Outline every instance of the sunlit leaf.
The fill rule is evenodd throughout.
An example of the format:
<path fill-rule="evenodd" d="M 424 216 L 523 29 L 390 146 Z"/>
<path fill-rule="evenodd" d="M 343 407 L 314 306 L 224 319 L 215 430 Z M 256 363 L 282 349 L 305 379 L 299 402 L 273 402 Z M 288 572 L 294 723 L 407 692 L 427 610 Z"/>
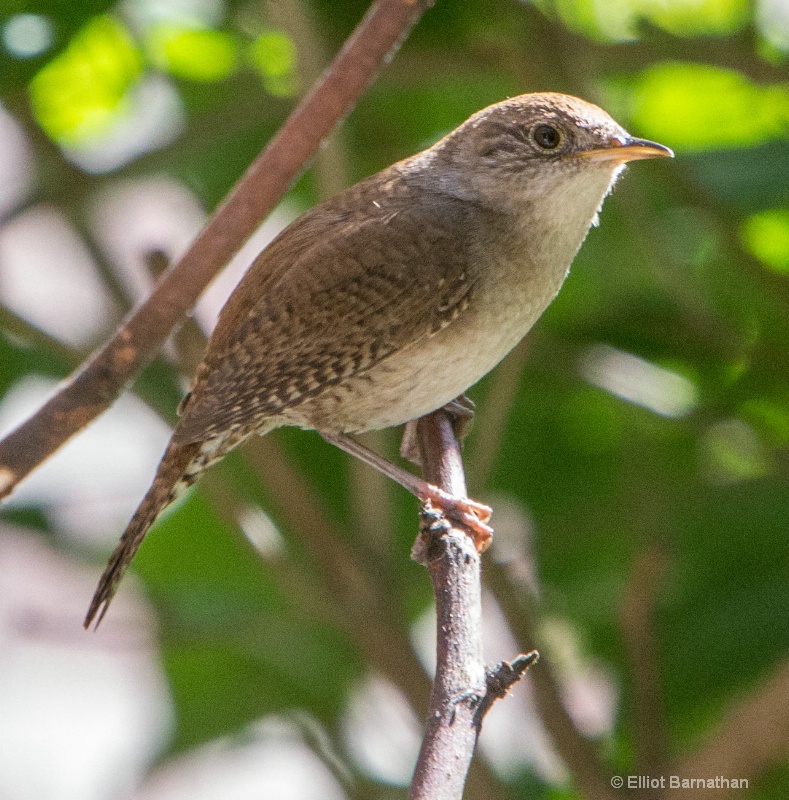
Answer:
<path fill-rule="evenodd" d="M 41 126 L 52 138 L 62 143 L 75 144 L 95 136 L 108 129 L 124 109 L 127 92 L 142 73 L 142 62 L 139 52 L 127 31 L 115 17 L 105 15 L 93 19 L 77 34 L 65 50 L 38 72 L 30 83 L 30 94 L 34 115 Z"/>
<path fill-rule="evenodd" d="M 744 25 L 748 20 L 750 5 L 746 0 L 631 0 L 632 6 L 636 12 L 641 14 L 653 24 L 678 36 L 711 35 L 725 35 L 733 33 Z"/>
<path fill-rule="evenodd" d="M 779 272 L 789 272 L 789 209 L 782 208 L 768 210 L 751 215 L 742 223 L 741 236 L 746 249 L 767 266 L 772 269 Z"/>
<path fill-rule="evenodd" d="M 748 21 L 750 6 L 747 0 L 604 0 L 557 0 L 551 3 L 538 3 L 559 14 L 563 21 L 576 30 L 593 38 L 614 41 L 626 41 L 638 38 L 642 22 L 646 22 L 678 36 L 711 35 L 728 35 L 741 28 Z"/>
<path fill-rule="evenodd" d="M 154 27 L 149 33 L 147 44 L 153 62 L 162 69 L 178 77 L 198 81 L 212 82 L 225 79 L 236 70 L 238 59 L 238 46 L 235 37 L 224 32 L 208 29 L 181 26 L 170 23 L 164 23 Z"/>
<path fill-rule="evenodd" d="M 250 47 L 250 59 L 262 77 L 266 90 L 271 94 L 278 96 L 292 96 L 298 88 L 298 80 L 296 72 L 296 51 L 294 43 L 286 33 L 279 31 L 268 31 L 257 37 Z"/>
<path fill-rule="evenodd" d="M 639 132 L 679 149 L 698 150 L 743 147 L 786 136 L 789 129 L 789 84 L 759 86 L 737 71 L 705 65 L 672 62 L 659 64 L 642 73 L 632 87 L 632 117 Z"/>
<path fill-rule="evenodd" d="M 566 24 L 575 30 L 592 38 L 613 41 L 622 41 L 634 39 L 636 35 L 632 5 L 628 0 L 613 0 L 609 2 L 601 3 L 594 0 L 558 0 L 554 2 L 538 3 L 551 13 L 557 13 Z"/>

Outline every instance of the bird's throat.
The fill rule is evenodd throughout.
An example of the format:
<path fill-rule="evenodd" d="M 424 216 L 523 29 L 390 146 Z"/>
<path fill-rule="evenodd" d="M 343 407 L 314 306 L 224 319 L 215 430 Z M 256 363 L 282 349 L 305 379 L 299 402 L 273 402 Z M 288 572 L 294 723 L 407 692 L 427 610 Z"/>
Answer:
<path fill-rule="evenodd" d="M 531 197 L 527 199 L 528 206 L 520 216 L 527 240 L 528 254 L 536 268 L 558 277 L 561 282 L 569 269 L 572 261 L 592 226 L 597 224 L 598 214 L 605 198 L 610 192 L 622 168 L 603 168 L 595 170 L 572 172 L 563 176 L 562 180 L 556 182 L 552 190 L 540 193 L 538 198 Z"/>

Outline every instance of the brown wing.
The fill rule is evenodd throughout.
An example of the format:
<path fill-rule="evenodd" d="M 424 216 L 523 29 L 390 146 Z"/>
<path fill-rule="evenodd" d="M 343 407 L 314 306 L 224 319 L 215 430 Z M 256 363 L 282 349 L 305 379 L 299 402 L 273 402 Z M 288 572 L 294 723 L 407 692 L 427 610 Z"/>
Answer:
<path fill-rule="evenodd" d="M 367 180 L 297 219 L 255 261 L 224 308 L 204 360 L 197 372 L 192 393 L 175 436 L 181 442 L 202 440 L 225 428 L 253 426 L 326 390 L 349 377 L 362 374 L 394 352 L 444 328 L 466 308 L 478 277 L 468 256 L 469 207 L 452 197 L 415 192 L 393 172 L 389 183 Z"/>

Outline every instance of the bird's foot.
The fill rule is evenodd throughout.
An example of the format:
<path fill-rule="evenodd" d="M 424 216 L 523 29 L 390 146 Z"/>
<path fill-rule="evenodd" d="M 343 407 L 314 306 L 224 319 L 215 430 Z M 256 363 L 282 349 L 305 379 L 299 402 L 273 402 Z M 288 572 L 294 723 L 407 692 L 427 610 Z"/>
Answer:
<path fill-rule="evenodd" d="M 361 460 L 397 482 L 415 496 L 424 504 L 429 501 L 433 508 L 443 513 L 446 518 L 469 531 L 479 553 L 486 550 L 492 539 L 492 528 L 486 524 L 492 513 L 492 508 L 467 498 L 458 497 L 438 488 L 389 461 L 347 435 L 321 432 L 321 436 L 327 441 Z"/>
<path fill-rule="evenodd" d="M 478 552 L 482 553 L 491 545 L 493 530 L 487 523 L 491 519 L 492 511 L 490 507 L 468 498 L 454 496 L 429 483 L 424 483 L 418 495 L 423 504 L 429 503 L 435 509 L 443 513 L 445 517 L 459 525 L 469 532 Z"/>

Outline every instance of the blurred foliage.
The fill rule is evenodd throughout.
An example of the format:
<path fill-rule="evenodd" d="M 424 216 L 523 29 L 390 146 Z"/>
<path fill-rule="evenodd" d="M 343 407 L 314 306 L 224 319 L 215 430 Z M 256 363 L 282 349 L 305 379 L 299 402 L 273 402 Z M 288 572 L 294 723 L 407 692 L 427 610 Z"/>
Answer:
<path fill-rule="evenodd" d="M 297 88 L 298 84 L 296 73 L 296 66 L 297 58 L 295 46 L 291 38 L 285 33 L 281 31 L 268 31 L 259 35 L 252 44 L 250 51 L 250 56 L 253 64 L 259 71 L 263 77 L 265 89 L 271 94 L 285 97 L 293 95 Z"/>
<path fill-rule="evenodd" d="M 65 143 L 89 139 L 104 132 L 115 117 L 120 107 L 126 99 L 130 88 L 143 71 L 139 53 L 127 31 L 113 16 L 94 17 L 76 34 L 66 48 L 35 75 L 30 85 L 30 97 L 33 113 L 44 130 L 54 139 Z"/>
<path fill-rule="evenodd" d="M 754 85 L 740 72 L 695 64 L 663 63 L 642 73 L 636 87 L 630 87 L 633 106 L 632 113 L 635 124 L 651 136 L 672 142 L 676 148 L 691 150 L 728 149 L 767 141 L 787 135 L 789 128 L 789 83 L 767 86 Z"/>
<path fill-rule="evenodd" d="M 237 52 L 238 48 L 234 37 L 221 31 L 193 28 L 170 24 L 162 24 L 151 28 L 147 44 L 153 64 L 174 76 L 199 81 L 213 81 L 225 79 L 235 71 L 238 58 Z"/>
<path fill-rule="evenodd" d="M 784 208 L 768 209 L 750 216 L 742 224 L 741 230 L 744 246 L 767 266 L 779 272 L 789 272 L 789 210 Z"/>
<path fill-rule="evenodd" d="M 645 22 L 676 36 L 688 37 L 709 35 L 724 36 L 732 34 L 749 24 L 749 5 L 747 0 L 677 0 L 668 3 L 663 0 L 614 0 L 610 2 L 601 2 L 594 0 L 540 0 L 535 4 L 549 14 L 553 13 L 571 29 L 599 41 L 631 41 L 639 39 L 639 29 Z"/>
<path fill-rule="evenodd" d="M 522 509 L 520 547 L 533 553 L 541 590 L 537 619 L 562 619 L 587 661 L 607 668 L 620 698 L 615 723 L 599 748 L 606 769 L 635 773 L 644 761 L 635 732 L 643 715 L 653 715 L 665 757 L 690 763 L 697 748 L 711 745 L 725 713 L 759 692 L 789 656 L 789 75 L 789 22 L 772 5 L 733 0 L 542 0 L 530 3 L 439 0 L 344 125 L 331 150 L 347 184 L 427 145 L 484 105 L 533 89 L 565 90 L 602 104 L 633 132 L 676 148 L 676 161 L 632 166 L 606 205 L 559 296 L 521 349 L 472 391 L 479 415 L 466 449 L 472 496 L 506 498 Z M 408 627 L 431 603 L 428 579 L 407 557 L 416 528 L 416 502 L 387 486 L 367 497 L 347 459 L 307 432 L 280 431 L 270 437 L 322 514 L 312 522 L 348 549 L 347 562 L 325 564 L 293 497 L 267 469 L 253 469 L 254 458 L 233 457 L 214 471 L 220 493 L 203 488 L 161 522 L 134 564 L 160 614 L 161 649 L 178 714 L 172 750 L 193 747 L 269 713 L 305 709 L 325 726 L 338 752 L 346 753 L 336 729 L 349 689 L 370 667 L 389 676 L 412 701 L 425 695 L 409 670 L 383 659 L 386 639 L 408 662 Z M 305 62 L 336 50 L 367 7 L 365 2 L 217 3 L 214 15 L 186 14 L 188 4 L 19 2 L 0 8 L 0 87 L 5 107 L 26 126 L 38 168 L 36 188 L 25 204 L 54 202 L 90 236 L 87 211 L 106 182 L 162 172 L 186 184 L 208 209 L 216 205 L 285 117 L 305 83 Z M 182 106 L 184 127 L 173 140 L 96 176 L 70 163 L 67 145 L 97 143 L 124 114 L 140 84 L 155 75 L 168 82 Z M 622 634 L 635 564 L 646 553 L 658 553 L 667 567 L 647 607 L 644 641 L 657 641 L 656 679 L 633 670 L 639 645 Z M 29 374 L 66 375 L 69 365 L 43 343 L 26 347 L 17 336 L 0 336 L 0 392 Z M 264 507 L 282 534 L 286 555 L 261 558 L 236 525 L 238 507 Z M 526 766 L 500 797 L 581 797 L 569 782 L 555 785 Z M 21 13 L 45 18 L 53 36 L 44 51 L 30 54 L 9 25 Z M 786 765 L 759 761 L 749 775 L 763 800 L 786 797 Z M 168 415 L 178 378 L 160 365 L 138 384 Z M 306 209 L 321 193 L 321 169 L 309 171 L 292 190 L 292 201 Z M 33 508 L 13 518 L 44 529 L 46 517 Z M 649 681 L 653 707 L 640 705 L 639 681 Z M 527 593 L 516 580 L 495 592 Z M 395 434 L 383 437 L 383 448 L 396 452 Z"/>

